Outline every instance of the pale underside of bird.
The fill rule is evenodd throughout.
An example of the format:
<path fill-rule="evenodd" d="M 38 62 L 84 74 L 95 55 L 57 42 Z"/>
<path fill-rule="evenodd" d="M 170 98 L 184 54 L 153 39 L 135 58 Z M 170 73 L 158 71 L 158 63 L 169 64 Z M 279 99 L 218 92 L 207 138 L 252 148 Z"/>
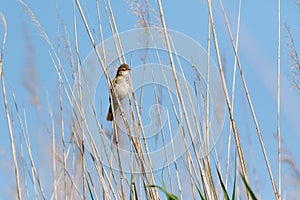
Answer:
<path fill-rule="evenodd" d="M 114 115 L 115 111 L 119 108 L 119 103 L 118 105 L 117 99 L 121 102 L 126 96 L 127 98 L 130 89 L 129 82 L 129 74 L 130 70 L 131 70 L 127 64 L 123 64 L 118 68 L 117 73 L 113 81 L 112 82 L 112 87 L 114 87 L 114 91 L 112 88 L 110 90 L 112 95 L 111 95 L 113 100 L 111 102 L 111 98 L 109 99 L 110 103 L 109 109 L 108 112 L 106 119 L 107 121 L 111 121 L 114 119 Z"/>

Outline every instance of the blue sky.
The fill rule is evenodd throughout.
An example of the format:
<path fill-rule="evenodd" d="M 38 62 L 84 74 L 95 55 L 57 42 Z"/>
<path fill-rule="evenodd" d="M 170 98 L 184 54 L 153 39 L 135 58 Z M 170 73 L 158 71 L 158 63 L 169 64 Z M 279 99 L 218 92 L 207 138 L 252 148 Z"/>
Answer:
<path fill-rule="evenodd" d="M 21 4 L 16 1 L 0 0 L 0 11 L 6 16 L 8 32 L 3 65 L 9 101 L 12 101 L 11 94 L 13 89 L 20 107 L 25 107 L 30 126 L 28 128 L 33 137 L 43 137 L 43 135 L 34 135 L 45 131 L 49 124 L 48 101 L 52 105 L 57 105 L 58 101 L 54 98 L 57 93 L 57 76 L 49 54 L 49 47 L 43 39 L 39 32 L 26 14 Z M 277 180 L 276 154 L 277 150 L 276 137 L 277 109 L 276 90 L 277 84 L 276 80 L 277 72 L 277 2 L 270 0 L 264 1 L 254 0 L 252 1 L 242 1 L 239 52 L 240 58 L 251 97 L 263 136 L 274 174 Z M 290 152 L 299 169 L 300 163 L 298 152 L 298 147 L 300 143 L 300 105 L 300 98 L 292 87 L 291 74 L 291 68 L 287 59 L 288 51 L 286 47 L 286 32 L 282 24 L 286 23 L 290 26 L 297 48 L 300 43 L 298 35 L 300 34 L 299 20 L 300 14 L 296 0 L 287 0 L 281 2 L 282 30 L 281 40 L 282 44 L 281 61 L 282 121 L 281 121 L 283 148 Z M 206 48 L 207 44 L 207 10 L 206 1 L 202 0 L 189 2 L 177 0 L 171 1 L 162 1 L 167 27 L 187 35 Z M 57 48 L 57 16 L 65 24 L 71 41 L 74 40 L 72 20 L 72 1 L 25 1 L 36 16 L 53 44 Z M 245 149 L 250 164 L 253 160 L 250 156 L 253 150 L 254 158 L 258 176 L 268 177 L 261 153 L 254 124 L 246 101 L 240 78 L 237 75 L 236 103 L 235 112 L 238 129 L 242 134 L 241 141 L 245 144 L 251 141 L 253 148 Z M 0 98 L 0 187 L 0 196 L 7 195 L 14 185 L 9 137 L 4 108 L 3 99 Z M 222 13 L 218 1 L 213 1 L 214 14 L 221 54 L 226 60 L 226 76 L 229 89 L 231 87 L 232 68 L 234 61 L 234 56 Z M 136 27 L 136 19 L 126 2 L 117 0 L 112 3 L 119 32 L 127 31 Z M 37 89 L 42 102 L 41 117 L 30 101 L 30 94 L 24 85 L 24 81 L 34 81 L 26 78 L 26 66 L 30 59 L 37 72 L 38 82 Z M 78 24 L 79 53 L 82 62 L 91 51 L 92 47 L 78 14 L 77 16 Z M 235 31 L 237 23 L 238 1 L 223 0 L 224 6 L 228 14 L 230 26 L 235 38 Z M 97 15 L 94 2 L 82 2 L 83 8 L 87 15 L 87 19 L 93 29 L 98 29 Z M 271 183 L 264 183 L 264 179 L 259 179 L 261 187 L 260 191 L 264 197 L 272 197 Z M 103 19 L 104 35 L 105 40 L 111 36 L 107 22 Z M 42 155 L 41 144 L 33 144 L 37 157 Z M 9 107 L 14 118 L 16 114 L 12 102 Z M 285 177 L 288 173 L 288 166 L 284 165 L 282 170 Z M 224 133 L 228 132 L 228 119 L 224 127 Z M 71 69 L 67 67 L 65 71 L 72 73 Z M 2 37 L 3 30 L 1 26 L 0 31 Z M 32 50 L 30 49 L 28 45 L 32 45 Z M 283 177 L 281 181 L 287 181 Z M 150 2 L 156 6 L 155 2 Z M 46 138 L 50 135 L 46 133 Z"/>

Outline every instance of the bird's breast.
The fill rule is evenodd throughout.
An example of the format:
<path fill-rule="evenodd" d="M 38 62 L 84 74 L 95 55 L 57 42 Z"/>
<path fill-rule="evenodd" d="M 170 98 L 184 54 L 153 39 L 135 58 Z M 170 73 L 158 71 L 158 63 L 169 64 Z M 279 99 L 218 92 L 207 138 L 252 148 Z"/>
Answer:
<path fill-rule="evenodd" d="M 126 81 L 123 81 L 119 82 L 119 83 L 115 85 L 115 91 L 119 99 L 120 100 L 124 99 L 128 94 L 129 90 L 129 83 Z"/>

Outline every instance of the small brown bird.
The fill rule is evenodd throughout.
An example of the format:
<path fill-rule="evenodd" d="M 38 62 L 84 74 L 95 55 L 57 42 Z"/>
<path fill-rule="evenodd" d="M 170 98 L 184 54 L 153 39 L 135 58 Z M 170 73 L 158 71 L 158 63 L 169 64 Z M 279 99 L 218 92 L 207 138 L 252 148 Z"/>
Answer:
<path fill-rule="evenodd" d="M 122 100 L 128 95 L 130 87 L 129 86 L 129 74 L 130 70 L 131 70 L 127 64 L 123 64 L 118 68 L 117 73 L 113 81 L 112 82 L 115 92 L 110 88 L 112 95 L 113 101 L 111 101 L 111 97 L 110 100 L 109 98 L 110 104 L 108 112 L 106 119 L 108 121 L 112 121 L 113 119 L 112 103 L 113 103 L 114 112 L 118 107 L 118 103 L 116 97 L 121 101 Z"/>

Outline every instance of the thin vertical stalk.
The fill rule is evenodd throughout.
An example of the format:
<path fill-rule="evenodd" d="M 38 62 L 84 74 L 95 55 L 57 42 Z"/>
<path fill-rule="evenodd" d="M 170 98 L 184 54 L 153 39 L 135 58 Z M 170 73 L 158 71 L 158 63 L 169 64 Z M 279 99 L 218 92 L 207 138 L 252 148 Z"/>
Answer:
<path fill-rule="evenodd" d="M 38 198 L 35 181 L 35 177 L 37 179 L 38 185 L 42 194 L 43 199 L 46 199 L 43 190 L 43 188 L 38 175 L 34 164 L 32 155 L 31 150 L 30 144 L 29 140 L 28 135 L 27 123 L 25 109 L 24 112 L 24 116 L 25 128 L 22 122 L 19 110 L 17 105 L 15 95 L 13 91 L 12 94 L 12 95 L 15 107 L 17 113 L 17 117 L 20 125 L 21 131 L 23 135 L 30 161 L 31 165 L 31 168 L 32 176 L 31 176 L 33 184 L 35 197 L 36 199 Z"/>
<path fill-rule="evenodd" d="M 98 19 L 99 27 L 99 32 L 101 40 L 101 44 L 103 55 L 103 60 L 105 67 L 106 65 L 106 56 L 104 40 L 103 35 L 102 27 L 101 14 L 99 4 L 99 0 L 96 0 L 97 15 Z M 102 190 L 102 199 L 106 200 L 105 199 L 105 192 L 103 188 Z M 103 165 L 101 166 L 102 176 L 104 175 L 104 170 L 105 170 Z M 108 181 L 110 181 L 109 179 Z"/>
<path fill-rule="evenodd" d="M 167 45 L 169 59 L 170 65 L 172 69 L 173 76 L 179 101 L 181 105 L 183 110 L 183 114 L 187 124 L 188 133 L 190 134 L 192 133 L 192 129 L 190 123 L 188 115 L 180 88 L 176 71 L 174 64 L 173 55 L 172 56 L 170 41 L 166 25 L 164 16 L 163 11 L 161 0 L 157 0 L 162 26 L 164 32 L 164 36 L 166 43 L 166 47 Z M 197 149 L 195 144 L 194 141 L 192 141 L 192 145 L 195 153 L 196 159 L 199 169 L 201 168 L 200 158 L 198 152 L 195 150 Z M 204 181 L 207 192 L 209 189 L 209 188 L 208 184 Z"/>
<path fill-rule="evenodd" d="M 103 32 L 101 17 L 101 14 L 99 4 L 99 0 L 96 0 L 97 14 L 99 26 L 99 32 L 101 40 L 101 45 L 103 56 L 103 62 L 105 66 L 107 65 L 106 62 L 106 55 L 105 46 Z"/>
<path fill-rule="evenodd" d="M 54 199 L 57 200 L 57 184 L 58 182 L 56 178 L 57 177 L 56 164 L 56 147 L 55 132 L 55 128 L 53 114 L 52 109 L 49 101 L 49 113 L 51 121 L 51 126 L 52 142 L 52 151 L 53 167 L 53 189 Z"/>
<path fill-rule="evenodd" d="M 86 120 L 82 120 L 84 127 L 87 131 L 87 135 L 91 143 L 92 147 L 90 147 L 87 149 L 94 150 L 96 151 L 94 152 L 90 152 L 88 153 L 95 155 L 93 156 L 97 156 L 97 160 L 98 158 L 101 164 L 102 164 L 99 154 L 99 153 L 95 145 L 95 143 L 91 135 L 91 133 L 87 124 Z M 79 119 L 83 119 L 84 118 L 84 114 L 83 114 L 81 109 L 80 109 L 77 101 L 72 101 L 71 96 L 74 100 L 75 99 L 75 95 L 72 89 L 70 89 L 71 97 L 70 94 L 68 92 L 66 87 L 64 86 L 65 93 L 70 103 L 74 103 L 74 105 L 78 111 L 81 118 Z M 66 78 L 66 83 L 67 81 L 68 88 L 71 88 L 70 83 L 66 77 L 66 75 L 63 69 L 60 64 L 60 69 L 61 71 L 58 70 L 58 67 L 54 62 L 52 55 L 50 54 L 51 59 L 54 64 L 55 68 L 60 79 L 62 79 L 61 74 L 62 71 L 64 77 Z M 100 174 L 99 171 L 97 171 L 102 184 L 103 184 L 103 188 L 105 186 L 106 189 L 106 184 L 107 182 L 104 181 L 104 177 L 101 176 L 101 172 Z M 77 146 L 81 147 L 82 144 L 76 136 L 76 134 L 74 134 L 76 141 Z M 114 190 L 113 189 L 110 182 L 108 182 L 109 187 L 110 185 L 110 189 Z M 78 119 L 76 115 L 76 117 L 77 123 L 80 124 Z M 82 151 L 82 148 L 79 148 L 79 151 Z M 98 170 L 98 165 L 96 165 L 96 169 Z M 114 195 L 115 195 L 114 191 L 113 194 Z M 107 190 L 108 189 L 104 190 L 107 191 Z M 75 131 L 77 130 L 72 130 Z"/>
<path fill-rule="evenodd" d="M 77 73 L 76 85 L 78 93 L 79 105 L 79 109 L 82 109 L 82 100 L 81 81 L 81 68 L 79 56 L 78 33 L 77 35 L 77 20 L 76 16 L 75 5 L 74 1 L 72 1 L 73 11 L 73 21 L 74 27 L 75 45 L 76 60 L 77 68 Z M 82 128 L 83 127 L 83 123 L 82 120 L 79 121 L 80 125 L 80 129 L 79 131 L 82 135 L 82 144 L 80 148 L 82 148 L 80 152 L 81 152 L 82 158 L 82 180 L 83 194 L 83 198 L 86 199 L 86 191 L 85 182 L 86 184 L 85 177 L 85 161 L 83 157 L 84 155 L 84 132 Z"/>
<path fill-rule="evenodd" d="M 16 111 L 19 124 L 21 129 L 21 134 L 22 132 L 23 136 L 26 146 L 27 151 L 30 157 L 30 159 L 32 159 L 30 151 L 30 147 L 28 138 L 28 134 L 27 123 L 25 109 L 24 112 L 24 120 L 25 126 L 23 125 L 20 114 L 16 101 L 15 95 L 13 91 L 12 90 L 12 95 Z M 36 200 L 38 197 L 35 180 L 34 176 L 36 176 L 36 179 L 39 179 L 37 175 L 33 169 L 33 167 L 31 167 L 31 172 L 32 172 L 30 177 L 32 181 L 34 190 L 34 195 Z M 39 187 L 40 186 L 41 191 L 43 191 L 43 190 L 40 183 Z"/>
<path fill-rule="evenodd" d="M 75 180 L 75 145 L 71 145 L 73 146 L 72 153 L 72 162 L 71 167 L 72 165 L 71 169 L 72 168 L 70 178 L 71 182 L 73 180 Z M 71 198 L 69 199 L 73 199 L 73 197 L 74 193 L 72 191 L 74 186 L 75 190 L 76 188 L 76 184 L 74 183 L 75 184 L 71 184 L 69 197 Z M 73 125 L 72 127 L 72 131 L 75 137 L 75 130 L 73 130 Z M 67 173 L 68 175 L 68 171 L 66 171 Z"/>
<path fill-rule="evenodd" d="M 67 181 L 66 170 L 67 172 L 66 166 L 67 168 L 66 159 L 67 161 L 66 152 L 65 135 L 64 124 L 64 120 L 62 100 L 62 85 L 63 83 L 61 79 L 58 79 L 59 91 L 59 100 L 60 114 L 59 118 L 60 117 L 61 138 L 63 149 L 62 148 L 63 158 L 63 162 L 62 160 L 63 168 L 63 178 L 64 184 L 63 182 L 64 192 L 64 199 L 67 200 Z M 73 5 L 73 11 L 74 9 L 74 3 L 72 3 Z M 76 50 L 76 54 L 77 56 L 77 52 Z M 74 26 L 76 26 L 75 24 Z M 76 33 L 75 34 L 76 36 Z"/>
<path fill-rule="evenodd" d="M 117 27 L 114 18 L 111 6 L 109 0 L 107 0 L 108 8 L 109 6 L 109 11 L 108 15 L 111 19 L 110 23 L 110 27 L 114 36 L 118 37 L 114 40 L 119 57 L 119 61 L 122 62 L 121 57 L 122 57 L 124 62 L 126 62 L 125 56 L 123 51 L 121 42 L 119 37 Z M 124 113 L 121 108 L 121 111 L 122 117 L 125 123 L 126 127 L 129 132 L 131 132 L 127 120 L 124 119 L 126 118 L 124 114 Z M 150 167 L 150 169 L 152 169 L 152 166 L 151 161 L 149 156 L 147 144 L 145 142 L 146 153 L 148 156 L 149 163 Z M 76 1 L 77 5 L 85 23 L 86 24 L 83 14 L 80 7 L 79 1 Z M 109 83 L 109 86 L 111 86 L 110 80 L 108 76 L 107 70 L 106 69 L 105 74 L 107 79 Z M 92 42 L 95 49 L 94 43 L 94 41 L 92 38 L 90 34 L 90 32 L 87 27 L 87 31 Z M 153 170 L 151 170 L 151 173 L 153 182 L 155 183 L 155 179 L 154 177 Z M 139 114 L 139 112 L 137 112 L 138 116 L 138 121 L 141 127 L 141 120 Z M 134 95 L 133 93 L 134 102 L 136 107 L 137 107 L 137 103 Z M 98 59 L 100 59 L 97 49 L 96 48 L 96 52 Z M 102 67 L 103 67 L 103 61 L 101 61 L 99 60 Z M 144 135 L 142 126 L 141 129 L 143 135 Z M 146 175 L 147 174 L 144 174 L 147 179 L 148 179 Z M 119 50 L 120 52 L 121 50 L 121 56 L 120 54 Z M 114 88 L 112 88 L 113 90 L 114 93 Z M 132 133 L 128 134 L 131 135 L 131 134 Z M 131 138 L 130 138 L 131 140 L 133 139 Z M 143 162 L 142 165 L 144 165 Z"/>
<path fill-rule="evenodd" d="M 74 1 L 72 1 L 73 7 L 73 19 L 74 27 L 75 43 L 76 61 L 77 65 L 77 69 L 78 73 L 76 79 L 76 86 L 78 93 L 79 105 L 79 109 L 82 110 L 82 100 L 81 81 L 81 66 L 79 56 L 79 47 L 78 42 L 77 27 L 77 23 L 75 7 Z M 82 119 L 78 122 L 81 124 L 79 132 L 82 134 L 81 137 L 81 143 L 80 147 L 81 149 L 80 153 L 81 152 L 82 170 L 82 184 L 83 194 L 83 198 L 86 199 L 86 177 L 85 162 L 84 155 L 85 141 L 84 132 L 82 128 L 83 126 L 83 119 Z"/>
<path fill-rule="evenodd" d="M 57 183 L 59 183 L 59 181 L 56 177 L 56 154 L 55 134 L 54 127 L 53 113 L 50 106 L 50 102 L 48 103 L 50 118 L 51 118 L 52 132 L 52 143 L 53 169 L 53 191 L 52 195 L 54 198 L 55 200 L 59 199 L 57 197 Z M 60 55 L 61 50 L 60 45 L 60 26 L 58 20 L 59 19 L 58 12 L 58 1 L 56 0 L 56 11 L 57 25 L 57 33 L 58 37 L 57 44 L 57 53 L 59 57 Z M 61 83 L 60 79 L 58 79 L 59 91 L 59 100 L 61 104 Z M 60 116 L 62 116 L 62 105 L 60 105 Z M 60 134 L 62 134 L 62 138 L 64 138 L 63 133 Z M 64 162 L 64 154 L 63 156 L 63 164 Z M 64 145 L 64 141 L 62 141 L 63 143 L 63 147 Z M 64 187 L 64 190 L 66 190 L 66 187 Z M 64 148 L 63 150 L 63 155 L 64 153 Z M 49 98 L 48 96 L 48 100 L 49 102 Z M 63 123 L 62 121 L 61 123 Z"/>
<path fill-rule="evenodd" d="M 109 23 L 110 27 L 113 37 L 116 49 L 118 55 L 118 59 L 120 64 L 124 62 L 126 63 L 125 56 L 123 52 L 123 51 L 120 39 L 118 33 L 117 27 L 115 22 L 113 13 L 111 5 L 109 0 L 104 0 L 105 5 Z"/>
<path fill-rule="evenodd" d="M 227 188 L 228 183 L 229 165 L 230 157 L 231 141 L 232 129 L 232 125 L 230 122 L 230 126 L 228 136 L 227 155 L 226 163 L 225 182 L 225 187 Z M 232 109 L 234 110 L 235 89 L 236 77 L 237 60 L 235 56 L 234 60 L 233 75 L 232 79 L 231 98 Z M 239 38 L 240 24 L 241 6 L 242 1 L 240 0 L 239 3 L 238 17 L 237 21 L 236 38 L 235 45 L 236 51 L 238 50 Z"/>
<path fill-rule="evenodd" d="M 85 149 L 84 136 L 81 141 L 81 148 L 80 146 L 81 150 L 80 153 L 81 157 L 82 171 L 82 182 L 83 194 L 83 198 L 84 200 L 88 199 L 85 197 L 87 197 L 86 184 L 86 175 L 85 160 L 84 156 L 85 154 Z"/>
<path fill-rule="evenodd" d="M 281 199 L 281 138 L 280 119 L 280 110 L 281 112 L 280 105 L 281 89 L 280 85 L 280 81 L 281 73 L 280 75 L 281 67 L 281 62 L 280 58 L 281 52 L 281 21 L 280 4 L 280 0 L 278 0 L 278 39 L 277 66 L 277 132 L 278 152 L 278 199 Z"/>
<path fill-rule="evenodd" d="M 159 105 L 159 98 L 156 90 L 156 86 L 154 86 L 154 91 L 155 101 L 158 113 L 157 111 L 157 113 L 159 121 L 159 127 L 162 127 L 163 127 L 161 115 L 161 113 L 160 109 L 158 105 Z M 168 158 L 169 160 L 166 148 L 165 136 L 165 132 L 163 128 L 161 130 L 161 133 L 162 139 L 164 150 L 164 151 L 166 159 L 166 163 L 169 163 Z M 169 178 L 169 182 L 172 193 L 174 193 L 174 190 L 172 180 L 170 169 L 170 167 L 171 166 L 167 165 L 168 176 Z M 154 82 L 154 77 L 153 70 L 152 71 L 152 79 Z M 172 135 L 172 132 L 170 132 L 170 135 Z"/>
<path fill-rule="evenodd" d="M 206 137 L 205 146 L 205 152 L 209 152 L 208 143 L 209 145 L 209 100 L 210 94 L 209 96 L 210 90 L 210 61 L 211 41 L 211 22 L 209 17 L 208 19 L 208 32 L 207 55 L 207 64 L 206 83 L 206 88 L 205 107 L 205 135 L 206 133 L 205 139 Z M 203 161 L 204 165 L 206 168 L 209 180 L 209 182 L 211 186 L 214 197 L 216 199 L 218 198 L 217 195 L 214 185 L 211 171 L 210 164 L 210 157 L 206 155 L 205 159 L 207 163 L 206 165 L 204 159 Z M 216 154 L 216 158 L 218 159 L 217 152 Z"/>
<path fill-rule="evenodd" d="M 118 31 L 115 20 L 114 16 L 110 2 L 110 0 L 107 0 L 107 1 L 109 8 L 111 19 L 111 20 L 113 27 L 114 30 L 112 30 L 113 34 L 117 37 L 117 43 L 120 49 L 121 57 L 123 58 L 123 62 L 127 63 L 126 62 L 126 59 L 124 53 L 121 42 Z"/>
<path fill-rule="evenodd" d="M 206 82 L 206 91 L 205 108 L 205 128 L 206 138 L 209 138 L 209 105 L 210 81 L 210 63 L 211 39 L 211 22 L 209 17 L 208 22 L 208 33 L 207 38 L 208 36 L 207 47 L 207 65 Z M 208 148 L 206 145 L 206 150 L 208 153 Z M 207 140 L 206 144 L 210 143 Z"/>
<path fill-rule="evenodd" d="M 22 198 L 21 194 L 21 190 L 19 176 L 17 159 L 15 143 L 13 131 L 11 121 L 9 110 L 8 102 L 6 92 L 5 81 L 3 71 L 3 59 L 5 46 L 7 33 L 7 25 L 6 20 L 1 11 L 0 14 L 0 19 L 2 23 L 4 31 L 3 37 L 2 44 L 0 59 L 0 75 L 2 87 L 2 91 L 5 109 L 7 122 L 10 136 L 11 147 L 13 156 L 14 167 L 17 190 L 17 195 L 19 200 L 23 199 Z"/>
<path fill-rule="evenodd" d="M 197 174 L 198 171 L 196 169 L 189 150 L 188 151 L 188 146 L 185 139 L 185 135 L 183 131 L 181 131 L 182 136 L 184 140 L 184 144 L 186 149 L 188 162 L 189 164 L 187 168 L 189 172 L 189 174 L 192 174 L 191 168 L 193 168 L 194 173 L 198 183 L 200 186 L 200 180 Z M 169 97 L 171 101 L 171 102 L 175 117 L 179 127 L 181 127 L 180 123 L 178 114 L 175 107 L 175 103 L 173 98 L 171 94 L 170 87 L 168 86 L 168 82 L 165 74 L 163 68 L 161 68 L 163 77 L 166 84 L 166 87 L 168 91 Z M 162 61 L 157 50 L 157 47 L 154 40 L 153 36 L 151 34 L 151 38 L 154 43 L 154 46 L 156 50 L 156 55 L 158 59 L 158 64 L 159 62 L 161 66 L 162 65 Z M 204 177 L 204 172 L 202 168 L 200 166 L 200 172 L 204 182 L 205 180 L 206 182 L 206 177 Z M 169 130 L 171 131 L 170 133 L 173 133 L 170 128 Z M 174 154 L 174 161 L 176 160 Z M 171 141 L 173 140 L 171 136 Z M 177 171 L 177 165 L 175 168 L 176 168 Z M 169 135 L 172 136 L 172 135 L 173 134 Z M 175 54 L 177 54 L 176 52 Z M 179 182 L 178 184 L 180 184 Z M 204 185 L 206 185 L 205 183 Z"/>
<path fill-rule="evenodd" d="M 26 171 L 26 163 L 24 155 L 23 144 L 21 138 L 21 133 L 19 133 L 20 143 L 20 152 L 22 160 L 22 170 L 24 182 L 25 187 L 26 197 L 27 199 L 31 199 L 30 198 L 28 187 L 27 175 L 25 174 L 27 174 Z"/>
<path fill-rule="evenodd" d="M 278 199 L 278 191 L 273 177 L 272 172 L 267 155 L 261 132 L 259 126 L 256 116 L 249 93 L 247 85 L 245 79 L 240 61 L 239 56 L 236 50 L 232 35 L 231 30 L 229 26 L 228 19 L 226 13 L 223 8 L 223 12 L 225 19 L 227 28 L 230 38 L 231 42 L 237 62 L 239 69 L 241 78 L 248 103 L 249 106 L 251 111 L 252 116 L 257 132 L 261 147 L 266 164 L 269 174 L 272 185 L 276 199 Z M 221 4 L 222 7 L 224 6 Z M 246 180 L 248 183 L 247 179 Z"/>
<path fill-rule="evenodd" d="M 64 199 L 67 200 L 67 192 L 66 175 L 67 168 L 66 159 L 67 161 L 66 152 L 65 136 L 64 123 L 63 109 L 62 102 L 62 82 L 60 79 L 59 84 L 59 98 L 60 114 L 61 132 L 61 137 L 63 149 L 63 168 L 64 174 L 63 172 L 64 190 Z"/>
<path fill-rule="evenodd" d="M 239 135 L 237 129 L 235 120 L 233 115 L 232 108 L 229 98 L 228 91 L 225 80 L 223 69 L 221 61 L 220 55 L 217 38 L 212 11 L 211 2 L 210 0 L 207 0 L 209 13 L 211 21 L 213 36 L 215 47 L 218 63 L 220 75 L 221 77 L 223 88 L 226 100 L 226 102 L 229 112 L 230 116 L 230 120 L 232 124 L 236 146 L 241 165 L 242 171 L 243 176 L 244 176 L 246 181 L 249 182 L 248 180 L 248 176 L 247 174 L 245 161 L 240 142 Z"/>
<path fill-rule="evenodd" d="M 181 186 L 179 174 L 177 165 L 176 156 L 175 158 L 174 144 L 175 143 L 171 142 L 172 152 L 173 159 L 174 163 L 174 166 L 176 174 L 177 181 L 178 187 L 180 198 L 181 199 L 183 199 L 182 192 L 182 188 Z M 170 122 L 170 118 L 168 110 L 167 111 L 166 116 L 167 114 L 168 129 L 170 133 L 170 141 L 174 141 L 173 140 L 172 131 L 171 123 Z M 190 170 L 189 171 L 190 173 Z"/>
<path fill-rule="evenodd" d="M 21 151 L 22 161 L 24 168 L 24 174 L 25 186 L 28 200 L 29 198 L 29 194 L 27 182 L 25 168 L 26 163 L 23 150 L 23 145 L 21 137 L 21 133 L 22 133 L 24 137 L 25 133 L 25 129 L 21 120 L 21 118 L 19 110 L 17 106 L 16 100 L 15 97 L 14 93 L 12 90 L 12 95 L 14 103 L 16 110 L 18 120 L 21 130 L 20 135 L 20 139 L 21 143 L 20 145 Z M 35 179 L 33 173 L 32 173 L 30 177 L 33 184 L 35 200 L 38 197 L 36 188 Z M 24 112 L 24 119 L 26 125 L 26 116 Z M 26 143 L 25 137 L 24 139 L 25 143 Z M 27 145 L 26 146 L 27 148 Z"/>

